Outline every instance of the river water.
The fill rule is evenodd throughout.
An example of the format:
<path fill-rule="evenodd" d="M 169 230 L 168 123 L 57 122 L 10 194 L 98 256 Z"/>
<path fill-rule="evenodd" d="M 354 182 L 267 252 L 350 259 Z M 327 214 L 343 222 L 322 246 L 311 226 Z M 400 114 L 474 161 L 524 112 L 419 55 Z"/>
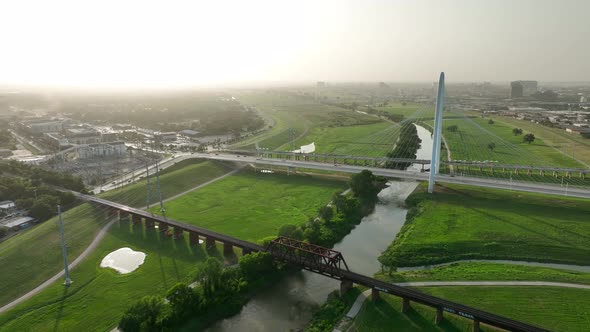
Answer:
<path fill-rule="evenodd" d="M 325 301 L 329 293 L 339 289 L 339 282 L 330 278 L 306 271 L 302 271 L 293 275 L 287 276 L 277 283 L 258 293 L 244 306 L 239 314 L 216 323 L 207 330 L 211 332 L 242 331 L 287 331 L 301 329 L 309 322 L 313 314 Z M 404 224 L 407 211 L 403 206 L 404 199 L 417 187 L 417 182 L 389 182 L 387 187 L 378 194 L 380 203 L 376 205 L 374 212 L 364 218 L 360 224 L 340 242 L 335 245 L 334 249 L 342 253 L 350 269 L 355 272 L 371 276 L 380 270 L 380 265 L 377 258 L 390 244 Z M 430 133 L 422 127 L 417 126 L 419 136 L 422 140 L 422 145 L 417 154 L 419 159 L 426 159 L 432 148 Z M 419 167 L 412 166 L 414 171 L 420 171 Z"/>

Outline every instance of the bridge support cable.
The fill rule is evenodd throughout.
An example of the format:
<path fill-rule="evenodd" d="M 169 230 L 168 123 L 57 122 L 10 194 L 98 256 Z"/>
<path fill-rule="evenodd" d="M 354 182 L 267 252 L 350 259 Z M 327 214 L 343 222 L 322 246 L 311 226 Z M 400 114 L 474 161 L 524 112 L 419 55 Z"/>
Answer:
<path fill-rule="evenodd" d="M 428 192 L 433 194 L 435 179 L 435 175 L 439 174 L 441 142 L 442 124 L 442 111 L 444 100 L 444 84 L 445 76 L 444 72 L 441 72 L 439 80 L 434 120 L 433 141 L 433 147 L 429 177 Z"/>

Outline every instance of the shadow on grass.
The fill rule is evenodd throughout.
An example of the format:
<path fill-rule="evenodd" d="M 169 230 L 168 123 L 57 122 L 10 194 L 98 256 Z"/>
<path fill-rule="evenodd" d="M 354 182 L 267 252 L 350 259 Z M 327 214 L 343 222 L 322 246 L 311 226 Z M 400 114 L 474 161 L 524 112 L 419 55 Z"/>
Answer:
<path fill-rule="evenodd" d="M 69 287 L 65 286 L 64 287 L 62 296 L 60 301 L 59 299 L 59 307 L 57 310 L 57 314 L 55 319 L 55 323 L 53 331 L 55 332 L 59 331 L 59 324 L 61 320 L 62 317 L 66 299 L 69 292 Z"/>

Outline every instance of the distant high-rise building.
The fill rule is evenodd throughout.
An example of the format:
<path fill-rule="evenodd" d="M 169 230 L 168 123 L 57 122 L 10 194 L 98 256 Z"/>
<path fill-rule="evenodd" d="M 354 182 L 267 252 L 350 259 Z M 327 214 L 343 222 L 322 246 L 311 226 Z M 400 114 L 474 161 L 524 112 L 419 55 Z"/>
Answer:
<path fill-rule="evenodd" d="M 511 98 L 516 98 L 529 96 L 533 95 L 538 92 L 538 81 L 524 81 L 520 80 L 511 82 Z"/>
<path fill-rule="evenodd" d="M 520 81 L 513 81 L 515 82 L 511 82 L 511 90 L 510 97 L 514 99 L 514 98 L 518 98 L 523 97 L 523 87 Z"/>
<path fill-rule="evenodd" d="M 326 83 L 322 81 L 318 81 L 317 83 L 317 87 L 325 87 L 326 85 Z"/>

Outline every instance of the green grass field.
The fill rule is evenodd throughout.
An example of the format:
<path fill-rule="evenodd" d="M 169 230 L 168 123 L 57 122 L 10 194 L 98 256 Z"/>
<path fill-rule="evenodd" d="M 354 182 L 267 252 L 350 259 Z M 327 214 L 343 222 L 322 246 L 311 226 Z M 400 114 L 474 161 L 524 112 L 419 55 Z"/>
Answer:
<path fill-rule="evenodd" d="M 381 157 L 392 150 L 395 142 L 399 133 L 399 127 L 391 123 L 383 122 L 374 124 L 353 126 L 347 127 L 315 127 L 303 138 L 296 141 L 295 146 L 297 147 L 314 142 L 316 147 L 315 153 L 326 154 L 354 155 L 363 156 L 376 156 Z"/>
<path fill-rule="evenodd" d="M 590 302 L 587 301 L 590 291 L 571 289 L 547 287 L 422 287 L 420 290 L 442 298 L 465 304 L 552 330 L 558 331 L 579 332 L 587 331 L 587 327 L 590 326 Z M 382 300 L 376 302 L 366 301 L 351 327 L 347 331 L 452 331 L 472 331 L 472 321 L 445 312 L 443 322 L 438 326 L 434 324 L 435 310 L 431 308 L 411 302 L 411 309 L 405 314 L 401 313 L 401 299 L 390 295 L 381 294 Z M 480 328 L 484 331 L 495 331 L 491 328 L 482 324 Z"/>
<path fill-rule="evenodd" d="M 395 240 L 380 259 L 385 265 L 402 266 L 417 266 L 466 259 L 507 259 L 525 261 L 538 261 L 590 265 L 590 201 L 582 199 L 565 198 L 536 194 L 516 193 L 508 191 L 455 185 L 437 185 L 435 196 L 425 193 L 425 186 L 421 185 L 406 201 L 411 205 L 417 204 L 416 211 L 410 211 L 410 215 L 414 214 L 414 218 L 407 221 Z"/>
<path fill-rule="evenodd" d="M 199 185 L 212 179 L 220 176 L 232 170 L 229 164 L 225 164 L 221 162 L 196 159 L 188 159 L 166 169 L 162 173 L 160 177 L 160 188 L 163 200 L 170 197 Z M 133 184 L 128 185 L 122 188 L 106 192 L 99 195 L 102 198 L 135 207 L 141 207 L 145 208 L 147 192 L 146 185 L 147 180 L 144 178 Z M 151 200 L 152 204 L 157 203 L 159 199 L 156 189 L 156 177 L 150 179 L 153 190 Z"/>
<path fill-rule="evenodd" d="M 0 262 L 1 266 L 0 275 L 0 305 L 4 305 L 13 299 L 29 291 L 60 271 L 63 267 L 58 225 L 55 217 L 43 223 L 0 243 Z M 106 223 L 102 210 L 93 208 L 88 204 L 84 204 L 63 213 L 64 228 L 67 240 L 70 262 L 86 248 L 100 228 Z"/>
<path fill-rule="evenodd" d="M 214 183 L 197 191 L 188 194 L 166 203 L 166 213 L 167 217 L 193 224 L 212 230 L 250 241 L 257 241 L 265 237 L 276 235 L 280 226 L 286 224 L 300 224 L 306 222 L 311 217 L 315 217 L 318 209 L 329 202 L 332 194 L 337 191 L 343 191 L 347 186 L 345 181 L 314 176 L 303 175 L 265 174 L 246 170 Z M 159 211 L 155 208 L 154 213 Z"/>
<path fill-rule="evenodd" d="M 116 326 L 124 310 L 132 303 L 143 296 L 150 295 L 162 295 L 177 282 L 191 282 L 197 270 L 197 263 L 210 255 L 221 257 L 218 248 L 205 251 L 204 245 L 197 246 L 188 244 L 188 235 L 183 239 L 173 240 L 154 230 L 146 230 L 141 227 L 132 227 L 128 221 L 121 221 L 112 227 L 97 249 L 75 269 L 71 273 L 73 284 L 68 288 L 64 287 L 61 279 L 37 295 L 0 316 L 1 331 L 108 331 Z M 130 274 L 120 274 L 109 268 L 100 268 L 100 263 L 106 254 L 122 247 L 129 247 L 147 254 L 144 264 Z"/>
<path fill-rule="evenodd" d="M 573 332 L 587 332 L 590 325 L 590 290 L 550 287 L 422 287 L 422 291 L 453 301 L 472 306 L 501 315 L 519 320 L 554 331 Z"/>
<path fill-rule="evenodd" d="M 411 309 L 406 313 L 401 313 L 401 298 L 381 293 L 381 299 L 376 302 L 367 300 L 349 328 L 345 331 L 350 332 L 366 332 L 413 331 L 440 331 L 457 332 L 461 331 L 468 332 L 472 331 L 472 321 L 461 318 L 455 315 L 445 314 L 445 318 L 440 325 L 435 325 L 434 322 L 436 311 L 432 308 L 415 303 L 411 303 Z M 481 325 L 481 331 L 491 331 L 493 330 L 485 326 Z"/>
<path fill-rule="evenodd" d="M 489 125 L 488 119 L 477 118 L 465 119 L 444 119 L 443 134 L 450 148 L 453 160 L 484 161 L 496 161 L 501 164 L 511 164 L 545 166 L 554 166 L 582 168 L 583 165 L 548 145 L 542 139 L 538 138 L 530 144 L 523 141 L 523 136 L 529 131 L 524 131 L 523 135 L 515 136 L 512 132 L 514 127 L 498 122 Z M 447 129 L 451 126 L 457 126 L 457 131 L 453 132 Z M 495 143 L 495 149 L 491 150 L 487 147 L 491 143 Z"/>
<path fill-rule="evenodd" d="M 60 271 L 63 267 L 59 235 L 56 218 L 52 218 L 40 225 L 34 227 L 0 243 L 0 261 L 3 267 L 0 271 L 0 305 L 6 304 L 11 300 L 29 291 Z M 64 226 L 68 249 L 68 255 L 71 263 L 91 242 L 100 228 L 106 224 L 104 208 L 100 209 L 91 208 L 89 204 L 84 204 L 63 213 Z M 201 162 L 181 168 L 172 168 L 161 177 L 163 198 L 175 195 L 225 173 L 231 170 L 226 166 L 209 162 Z M 145 185 L 139 182 L 114 191 L 105 193 L 101 197 L 127 203 L 135 203 L 138 207 L 145 203 L 146 192 Z"/>
<path fill-rule="evenodd" d="M 561 129 L 548 127 L 528 121 L 499 116 L 494 116 L 492 117 L 497 123 L 501 123 L 513 128 L 521 128 L 526 131 L 534 133 L 536 137 L 540 138 L 548 145 L 566 155 L 571 156 L 573 155 L 576 159 L 590 166 L 590 139 L 583 138 L 579 135 L 570 134 Z"/>
<path fill-rule="evenodd" d="M 590 284 L 590 273 L 541 267 L 507 264 L 480 262 L 457 262 L 449 265 L 436 267 L 428 270 L 386 273 L 380 274 L 376 276 L 380 279 L 392 282 L 421 281 L 531 281 L 543 281 L 560 282 L 584 284 Z"/>
<path fill-rule="evenodd" d="M 259 148 L 274 150 L 291 150 L 310 143 L 315 142 L 318 153 L 352 154 L 359 155 L 382 156 L 391 150 L 397 136 L 398 128 L 392 123 L 381 120 L 376 117 L 310 100 L 302 100 L 289 95 L 268 92 L 259 94 L 250 94 L 239 97 L 243 102 L 249 105 L 255 106 L 262 112 L 275 121 L 275 125 L 272 129 L 236 144 L 232 147 L 254 149 L 257 142 Z M 408 106 L 408 109 L 412 108 L 417 106 Z M 288 134 L 291 127 L 292 133 Z"/>

